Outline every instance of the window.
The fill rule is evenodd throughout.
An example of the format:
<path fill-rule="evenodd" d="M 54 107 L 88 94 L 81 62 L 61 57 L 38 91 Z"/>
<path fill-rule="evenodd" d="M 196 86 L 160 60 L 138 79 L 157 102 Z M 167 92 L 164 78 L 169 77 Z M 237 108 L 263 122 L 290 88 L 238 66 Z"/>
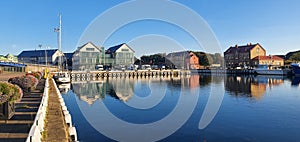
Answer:
<path fill-rule="evenodd" d="M 129 51 L 129 49 L 123 49 L 120 51 Z"/>
<path fill-rule="evenodd" d="M 94 51 L 96 49 L 92 48 L 86 48 L 86 51 Z"/>

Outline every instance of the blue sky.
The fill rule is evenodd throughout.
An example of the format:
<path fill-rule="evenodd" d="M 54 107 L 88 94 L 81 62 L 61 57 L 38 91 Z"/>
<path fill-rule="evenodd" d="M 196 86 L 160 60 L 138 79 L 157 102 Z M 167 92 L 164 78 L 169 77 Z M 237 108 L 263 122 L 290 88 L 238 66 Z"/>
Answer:
<path fill-rule="evenodd" d="M 299 39 L 300 39 L 300 0 L 200 0 L 177 0 L 175 1 L 193 10 L 205 19 L 218 39 L 223 51 L 230 46 L 237 44 L 259 43 L 267 50 L 267 54 L 282 54 L 300 49 Z M 65 52 L 72 52 L 76 50 L 78 42 L 82 34 L 91 22 L 100 14 L 116 5 L 127 1 L 121 0 L 74 0 L 70 1 L 64 0 L 2 0 L 0 3 L 0 15 L 1 19 L 0 26 L 0 55 L 6 55 L 7 53 L 18 54 L 23 50 L 30 50 L 39 49 L 38 45 L 42 44 L 44 49 L 47 45 L 52 48 L 57 48 L 57 36 L 53 29 L 58 26 L 58 13 L 62 13 L 63 17 L 63 35 L 62 50 Z M 194 41 L 176 26 L 162 22 L 156 21 L 143 21 L 132 23 L 118 30 L 102 45 L 98 45 L 106 48 L 123 42 L 127 43 L 144 35 L 155 34 L 170 37 L 181 44 L 185 48 L 195 50 L 203 50 L 201 49 L 193 48 Z M 152 53 L 159 52 L 155 49 Z"/>

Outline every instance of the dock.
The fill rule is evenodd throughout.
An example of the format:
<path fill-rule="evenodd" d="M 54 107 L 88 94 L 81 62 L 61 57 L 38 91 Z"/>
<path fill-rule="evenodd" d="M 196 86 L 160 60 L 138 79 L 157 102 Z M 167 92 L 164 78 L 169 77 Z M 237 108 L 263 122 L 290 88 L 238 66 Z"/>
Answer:
<path fill-rule="evenodd" d="M 53 81 L 49 81 L 49 98 L 47 112 L 45 125 L 44 130 L 44 136 L 42 139 L 42 141 L 50 141 L 67 142 L 69 141 L 69 137 L 67 127 L 65 122 L 63 113 L 59 99 L 59 97 L 56 91 L 54 82 Z"/>

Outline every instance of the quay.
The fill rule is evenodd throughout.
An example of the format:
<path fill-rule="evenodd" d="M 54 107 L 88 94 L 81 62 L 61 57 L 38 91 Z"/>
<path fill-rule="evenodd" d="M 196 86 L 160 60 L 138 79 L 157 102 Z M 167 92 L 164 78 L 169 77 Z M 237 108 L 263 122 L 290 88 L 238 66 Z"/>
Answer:
<path fill-rule="evenodd" d="M 166 77 L 173 76 L 183 76 L 190 75 L 191 73 L 191 71 L 187 70 L 135 70 L 126 70 L 122 71 L 74 71 L 70 72 L 72 81 L 84 80 L 88 80 L 92 78 L 105 78 L 112 77 L 116 78 L 127 77 L 136 78 L 143 77 L 162 76 Z"/>

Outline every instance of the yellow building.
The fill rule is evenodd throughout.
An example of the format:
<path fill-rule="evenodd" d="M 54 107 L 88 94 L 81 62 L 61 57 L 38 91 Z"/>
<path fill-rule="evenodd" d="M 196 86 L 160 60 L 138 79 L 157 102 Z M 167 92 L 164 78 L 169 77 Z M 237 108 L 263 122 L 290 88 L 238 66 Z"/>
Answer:
<path fill-rule="evenodd" d="M 225 64 L 227 68 L 234 69 L 240 67 L 240 68 L 249 67 L 253 67 L 255 66 L 251 60 L 258 56 L 266 56 L 266 51 L 259 43 L 255 44 L 249 43 L 251 44 L 243 45 L 239 46 L 237 45 L 233 47 L 232 46 L 227 49 L 224 53 Z"/>
<path fill-rule="evenodd" d="M 252 60 L 252 61 L 254 65 L 262 64 L 266 65 L 277 66 L 284 66 L 284 59 L 281 58 L 277 56 L 258 56 L 256 57 Z"/>

